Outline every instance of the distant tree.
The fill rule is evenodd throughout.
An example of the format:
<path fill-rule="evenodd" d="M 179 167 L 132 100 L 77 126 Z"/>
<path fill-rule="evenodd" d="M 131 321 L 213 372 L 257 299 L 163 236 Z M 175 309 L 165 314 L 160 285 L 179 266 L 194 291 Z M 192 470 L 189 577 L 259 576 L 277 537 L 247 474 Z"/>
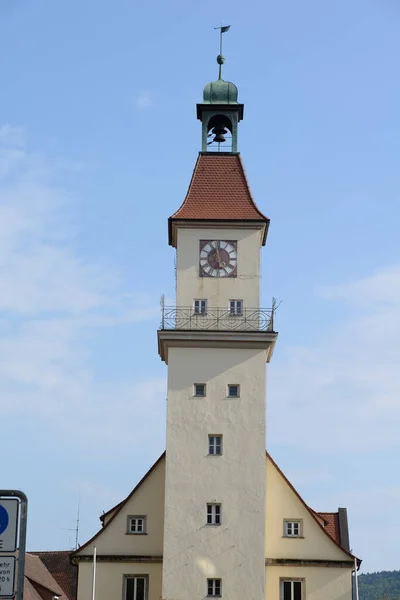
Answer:
<path fill-rule="evenodd" d="M 360 600 L 400 600 L 400 570 L 393 571 L 386 571 L 362 574 L 358 576 L 359 594 Z"/>

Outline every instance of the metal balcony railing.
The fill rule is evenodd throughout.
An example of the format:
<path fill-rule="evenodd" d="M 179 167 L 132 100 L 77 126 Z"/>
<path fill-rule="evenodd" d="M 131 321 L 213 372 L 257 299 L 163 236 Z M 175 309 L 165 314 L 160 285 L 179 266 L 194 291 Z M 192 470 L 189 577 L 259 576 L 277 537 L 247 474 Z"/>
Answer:
<path fill-rule="evenodd" d="M 205 311 L 196 310 L 192 307 L 170 307 L 162 305 L 162 311 L 161 330 L 206 330 L 256 332 L 274 332 L 274 316 L 275 308 L 267 309 L 256 308 L 258 309 L 243 308 L 242 310 L 235 310 L 220 308 L 213 308 L 207 307 Z"/>

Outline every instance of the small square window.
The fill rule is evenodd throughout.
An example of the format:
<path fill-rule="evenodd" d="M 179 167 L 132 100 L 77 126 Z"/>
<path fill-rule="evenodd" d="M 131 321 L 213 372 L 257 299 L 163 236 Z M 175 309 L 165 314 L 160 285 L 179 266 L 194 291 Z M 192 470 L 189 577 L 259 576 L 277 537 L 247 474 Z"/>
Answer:
<path fill-rule="evenodd" d="M 302 521 L 300 520 L 285 520 L 284 523 L 284 536 L 287 537 L 301 537 L 302 535 Z"/>
<path fill-rule="evenodd" d="M 194 314 L 197 315 L 206 315 L 207 313 L 207 300 L 205 299 L 198 299 L 194 300 Z"/>
<path fill-rule="evenodd" d="M 210 525 L 220 525 L 221 523 L 221 505 L 216 503 L 211 503 L 207 504 L 207 524 Z"/>
<path fill-rule="evenodd" d="M 231 384 L 229 385 L 228 386 L 228 397 L 232 398 L 235 397 L 239 397 L 240 395 L 240 385 L 236 384 Z"/>
<path fill-rule="evenodd" d="M 222 588 L 222 580 L 220 579 L 207 579 L 207 595 L 210 597 L 219 597 L 221 596 Z"/>
<path fill-rule="evenodd" d="M 222 435 L 217 435 L 213 434 L 208 436 L 209 444 L 209 455 L 222 455 Z"/>
<path fill-rule="evenodd" d="M 202 383 L 195 383 L 194 386 L 194 396 L 199 397 L 205 397 L 206 395 L 206 384 Z"/>
<path fill-rule="evenodd" d="M 128 519 L 128 533 L 137 534 L 145 534 L 146 532 L 146 517 L 144 516 L 129 516 Z"/>
<path fill-rule="evenodd" d="M 243 300 L 239 300 L 233 299 L 231 300 L 230 301 L 230 316 L 242 316 L 243 314 Z"/>

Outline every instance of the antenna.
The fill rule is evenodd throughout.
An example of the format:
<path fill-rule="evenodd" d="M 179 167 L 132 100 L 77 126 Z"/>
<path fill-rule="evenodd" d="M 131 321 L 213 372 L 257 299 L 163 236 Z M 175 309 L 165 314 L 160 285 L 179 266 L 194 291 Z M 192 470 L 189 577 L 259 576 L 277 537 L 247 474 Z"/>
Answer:
<path fill-rule="evenodd" d="M 78 549 L 79 544 L 78 541 L 79 531 L 80 511 L 80 497 L 78 497 L 77 517 L 76 522 L 76 527 L 74 528 L 66 528 L 62 530 L 66 531 L 75 532 L 75 545 L 74 550 Z"/>
<path fill-rule="evenodd" d="M 77 514 L 76 526 L 75 545 L 75 551 L 78 547 L 79 526 L 80 516 L 80 497 L 78 497 L 78 501 Z"/>

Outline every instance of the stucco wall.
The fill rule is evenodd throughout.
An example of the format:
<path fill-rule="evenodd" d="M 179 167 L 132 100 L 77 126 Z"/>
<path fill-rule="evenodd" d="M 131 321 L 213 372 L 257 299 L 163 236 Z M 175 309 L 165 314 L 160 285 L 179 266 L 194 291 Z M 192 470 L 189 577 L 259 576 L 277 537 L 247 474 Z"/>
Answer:
<path fill-rule="evenodd" d="M 229 308 L 229 299 L 243 299 L 245 308 L 258 308 L 260 304 L 260 253 L 261 235 L 259 230 L 233 229 L 192 229 L 178 228 L 177 259 L 177 284 L 176 305 L 180 307 L 192 307 L 194 298 L 207 299 L 209 307 Z M 226 278 L 210 277 L 199 277 L 199 248 L 200 240 L 237 240 L 238 253 L 237 272 L 237 277 Z"/>
<path fill-rule="evenodd" d="M 266 600 L 280 600 L 280 579 L 304 579 L 303 600 L 351 600 L 352 596 L 352 580 L 351 569 L 319 567 L 280 567 L 272 566 L 266 568 Z"/>
<path fill-rule="evenodd" d="M 336 560 L 349 560 L 349 556 L 334 544 L 331 540 L 321 529 L 273 464 L 267 460 L 266 531 L 266 557 L 271 558 L 290 558 Z M 291 538 L 283 537 L 283 519 L 298 519 L 303 520 L 303 531 L 304 539 Z"/>
<path fill-rule="evenodd" d="M 82 549 L 78 555 L 93 555 L 93 545 L 96 545 L 98 554 L 143 555 L 162 555 L 163 547 L 164 501 L 165 461 L 161 460 L 149 475 L 143 485 L 139 487 L 132 497 L 107 527 L 103 529 L 92 545 Z M 127 534 L 127 515 L 147 515 L 147 535 L 142 535 Z"/>
<path fill-rule="evenodd" d="M 124 580 L 124 575 L 146 575 L 149 577 L 148 592 L 148 600 L 160 600 L 161 596 L 161 585 L 162 567 L 161 563 L 137 563 L 115 562 L 106 563 L 98 561 L 96 565 L 96 600 L 123 600 Z M 90 600 L 92 597 L 92 577 L 93 563 L 81 563 L 79 565 L 78 590 L 78 600 Z"/>
<path fill-rule="evenodd" d="M 264 351 L 244 349 L 171 348 L 169 352 L 167 425 L 166 492 L 164 546 L 163 598 L 203 598 L 206 594 L 206 578 L 220 576 L 223 580 L 223 595 L 232 600 L 241 600 L 245 597 L 256 598 L 264 595 L 265 553 L 265 357 Z M 217 527 L 206 526 L 206 502 L 220 502 L 222 506 L 222 525 Z M 208 456 L 208 434 L 223 434 L 223 453 L 222 457 Z M 228 383 L 241 384 L 241 397 L 231 399 L 226 397 Z M 193 386 L 194 382 L 207 384 L 207 397 L 193 398 Z"/>

